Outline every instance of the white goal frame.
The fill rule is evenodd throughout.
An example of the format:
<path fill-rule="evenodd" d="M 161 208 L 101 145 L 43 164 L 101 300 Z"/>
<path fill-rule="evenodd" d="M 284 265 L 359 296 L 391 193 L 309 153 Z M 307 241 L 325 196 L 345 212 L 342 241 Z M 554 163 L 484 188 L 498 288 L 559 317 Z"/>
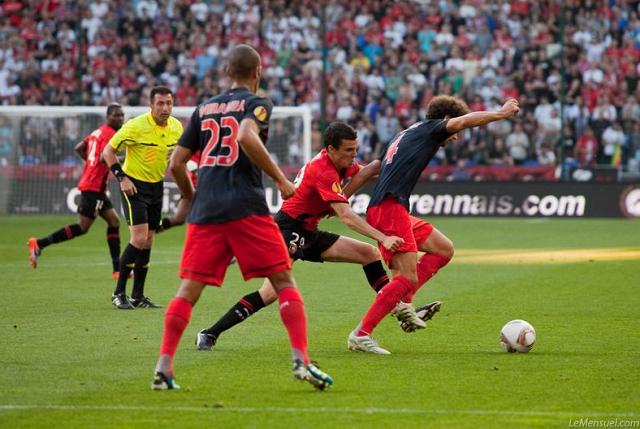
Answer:
<path fill-rule="evenodd" d="M 105 115 L 106 110 L 106 106 L 46 106 L 32 105 L 26 106 L 0 106 L 0 115 L 13 116 L 65 117 L 66 116 L 73 116 L 81 114 L 88 114 Z M 303 165 L 311 160 L 312 154 L 312 119 L 311 108 L 308 106 L 275 106 L 272 113 L 272 119 L 286 118 L 292 116 L 301 116 L 303 123 L 303 134 L 302 149 Z M 149 106 L 123 106 L 126 119 L 140 115 L 149 111 Z M 181 117 L 189 117 L 197 106 L 182 106 L 173 108 L 173 115 Z"/>

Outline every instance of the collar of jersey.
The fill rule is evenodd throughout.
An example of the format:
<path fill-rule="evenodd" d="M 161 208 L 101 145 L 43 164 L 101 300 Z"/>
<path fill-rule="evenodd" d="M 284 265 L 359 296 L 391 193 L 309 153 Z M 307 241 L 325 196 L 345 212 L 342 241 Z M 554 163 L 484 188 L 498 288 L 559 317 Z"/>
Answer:
<path fill-rule="evenodd" d="M 237 86 L 239 87 L 231 88 L 226 92 L 230 93 L 239 90 L 249 91 L 249 89 L 247 87 L 243 86 Z"/>
<path fill-rule="evenodd" d="M 167 125 L 165 126 L 161 126 L 156 123 L 150 111 L 147 115 L 147 120 L 154 129 L 166 130 L 169 125 L 169 123 L 170 117 L 167 121 Z"/>

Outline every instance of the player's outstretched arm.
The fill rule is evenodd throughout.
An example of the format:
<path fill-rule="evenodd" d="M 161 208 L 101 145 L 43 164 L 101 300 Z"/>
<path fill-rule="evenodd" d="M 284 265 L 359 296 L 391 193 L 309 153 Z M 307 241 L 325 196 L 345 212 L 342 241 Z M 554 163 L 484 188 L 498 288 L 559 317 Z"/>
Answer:
<path fill-rule="evenodd" d="M 376 178 L 379 175 L 381 164 L 380 160 L 375 160 L 360 169 L 352 178 L 349 182 L 343 189 L 343 194 L 348 198 L 350 197 L 369 181 Z"/>
<path fill-rule="evenodd" d="M 187 201 L 192 201 L 194 192 L 194 188 L 187 171 L 187 163 L 193 155 L 193 152 L 188 148 L 181 146 L 177 146 L 173 152 L 170 159 L 169 168 L 171 172 L 183 198 Z"/>
<path fill-rule="evenodd" d="M 272 178 L 281 193 L 283 198 L 286 199 L 294 195 L 295 189 L 294 185 L 286 178 L 284 174 L 272 159 L 261 140 L 259 136 L 259 131 L 258 126 L 254 120 L 248 118 L 242 120 L 238 134 L 237 141 L 244 152 L 252 161 L 270 177 Z"/>
<path fill-rule="evenodd" d="M 388 236 L 384 234 L 370 225 L 363 219 L 359 216 L 355 214 L 347 203 L 331 203 L 331 207 L 336 214 L 345 225 L 351 229 L 383 244 L 383 246 L 389 250 L 393 251 L 397 250 L 404 241 L 402 238 L 394 236 Z"/>
<path fill-rule="evenodd" d="M 446 126 L 447 132 L 454 134 L 465 129 L 484 125 L 496 121 L 510 118 L 519 112 L 519 102 L 515 99 L 509 99 L 502 107 L 499 111 L 484 111 L 472 112 L 459 117 L 449 119 Z"/>

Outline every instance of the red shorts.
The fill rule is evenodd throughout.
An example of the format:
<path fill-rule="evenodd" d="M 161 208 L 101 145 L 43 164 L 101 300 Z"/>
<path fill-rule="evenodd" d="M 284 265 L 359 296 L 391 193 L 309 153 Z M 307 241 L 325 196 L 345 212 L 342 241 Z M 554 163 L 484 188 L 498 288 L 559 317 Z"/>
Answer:
<path fill-rule="evenodd" d="M 226 271 L 233 256 L 237 257 L 237 262 L 245 280 L 257 277 L 265 277 L 278 272 L 291 269 L 290 257 L 281 232 L 271 216 L 249 216 L 241 219 L 220 224 L 187 224 L 185 244 L 181 260 L 179 276 L 183 279 L 190 279 L 203 282 L 210 285 L 220 286 L 223 282 Z"/>
<path fill-rule="evenodd" d="M 392 268 L 391 264 L 394 253 L 409 252 L 417 252 L 420 245 L 429 237 L 433 230 L 433 225 L 416 217 L 410 215 L 405 207 L 399 203 L 393 198 L 385 198 L 379 205 L 369 208 L 366 215 L 366 219 L 369 224 L 386 235 L 391 236 L 397 236 L 404 239 L 404 243 L 394 252 L 388 250 L 378 242 L 378 247 L 383 258 L 388 267 Z"/>

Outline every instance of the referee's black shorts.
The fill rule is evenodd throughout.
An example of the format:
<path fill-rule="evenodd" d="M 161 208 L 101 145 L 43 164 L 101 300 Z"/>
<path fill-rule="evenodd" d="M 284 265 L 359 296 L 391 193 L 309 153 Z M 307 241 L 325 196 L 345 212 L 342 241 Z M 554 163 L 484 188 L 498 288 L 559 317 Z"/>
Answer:
<path fill-rule="evenodd" d="M 313 262 L 323 262 L 321 254 L 332 246 L 340 237 L 339 235 L 325 231 L 317 230 L 309 231 L 303 227 L 303 222 L 293 218 L 280 210 L 274 217 L 281 231 L 288 249 L 290 256 L 293 260 L 301 260 Z"/>
<path fill-rule="evenodd" d="M 154 183 L 145 182 L 129 177 L 137 189 L 137 193 L 131 196 L 127 195 L 121 191 L 123 212 L 128 225 L 132 226 L 147 223 L 150 230 L 156 230 L 160 224 L 161 218 L 163 191 L 163 181 Z"/>

